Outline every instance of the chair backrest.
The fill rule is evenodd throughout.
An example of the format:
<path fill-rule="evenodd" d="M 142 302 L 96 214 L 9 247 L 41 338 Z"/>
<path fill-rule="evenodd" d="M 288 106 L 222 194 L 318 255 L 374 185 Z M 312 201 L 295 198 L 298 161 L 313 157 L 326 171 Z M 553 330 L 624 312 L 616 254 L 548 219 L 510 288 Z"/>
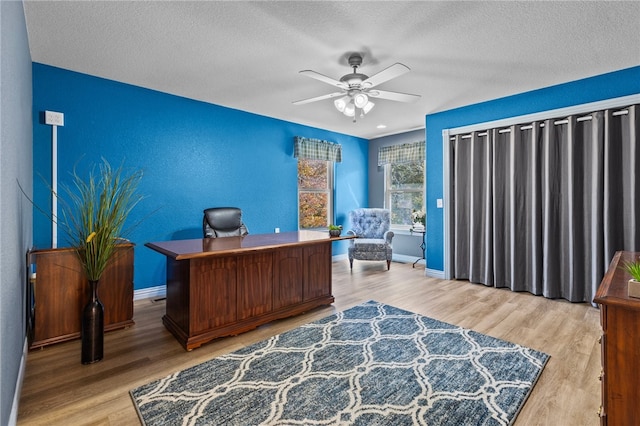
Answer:
<path fill-rule="evenodd" d="M 218 207 L 204 210 L 203 225 L 203 230 L 204 238 L 211 238 L 237 236 L 243 236 L 248 234 L 248 230 L 242 221 L 242 213 L 241 209 L 233 207 Z"/>
<path fill-rule="evenodd" d="M 376 208 L 362 208 L 349 211 L 349 218 L 351 225 L 351 229 L 355 232 L 357 236 L 364 238 L 383 238 L 386 231 L 388 231 L 390 227 L 390 211 L 386 209 Z"/>

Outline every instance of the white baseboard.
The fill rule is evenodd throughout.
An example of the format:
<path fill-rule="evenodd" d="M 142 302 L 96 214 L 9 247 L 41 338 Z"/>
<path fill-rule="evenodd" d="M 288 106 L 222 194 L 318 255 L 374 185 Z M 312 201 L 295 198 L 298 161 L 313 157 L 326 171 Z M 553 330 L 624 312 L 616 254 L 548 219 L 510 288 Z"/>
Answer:
<path fill-rule="evenodd" d="M 417 256 L 413 256 L 398 254 L 394 253 L 392 256 L 392 260 L 396 262 L 403 263 L 414 263 L 418 258 Z M 348 254 L 344 253 L 346 254 L 334 255 L 332 257 L 332 261 L 348 260 Z M 424 259 L 420 259 L 419 263 L 424 264 Z"/>
<path fill-rule="evenodd" d="M 28 350 L 28 340 L 26 336 L 25 337 L 22 355 L 17 379 L 12 407 L 8 423 L 9 426 L 15 426 L 17 422 L 18 409 L 22 386 L 26 369 L 26 361 Z"/>
<path fill-rule="evenodd" d="M 142 289 L 136 290 L 134 291 L 134 295 L 133 299 L 136 300 L 150 298 L 162 298 L 166 297 L 166 288 L 165 284 L 160 286 L 150 287 Z"/>
<path fill-rule="evenodd" d="M 444 271 L 432 269 L 425 268 L 425 276 L 442 279 L 446 278 L 445 277 Z"/>
<path fill-rule="evenodd" d="M 335 255 L 332 256 L 332 261 L 335 261 L 348 260 L 348 254 L 346 253 L 343 254 Z"/>
<path fill-rule="evenodd" d="M 411 256 L 393 253 L 392 257 L 392 261 L 403 263 L 411 263 L 415 262 L 418 258 L 417 256 Z M 348 254 L 344 253 L 346 254 L 334 255 L 332 257 L 332 261 L 337 261 L 348 260 Z M 421 259 L 420 262 L 424 263 L 424 259 Z"/>
<path fill-rule="evenodd" d="M 392 260 L 397 262 L 404 263 L 410 263 L 412 264 L 417 261 L 418 264 L 424 264 L 424 259 L 421 259 L 417 256 L 413 256 L 398 254 L 393 254 L 392 256 Z"/>

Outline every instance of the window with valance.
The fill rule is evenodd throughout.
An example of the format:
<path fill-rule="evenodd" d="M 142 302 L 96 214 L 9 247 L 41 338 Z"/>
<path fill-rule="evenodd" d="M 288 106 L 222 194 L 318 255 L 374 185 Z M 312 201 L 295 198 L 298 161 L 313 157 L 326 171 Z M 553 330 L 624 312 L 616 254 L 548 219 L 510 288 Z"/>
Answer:
<path fill-rule="evenodd" d="M 424 185 L 425 179 L 425 141 L 380 147 L 378 154 L 378 165 L 384 167 L 385 179 L 385 207 L 391 211 L 391 225 L 397 229 L 407 229 L 425 224 L 425 206 L 424 197 L 425 189 Z"/>
<path fill-rule="evenodd" d="M 299 229 L 310 229 L 325 228 L 333 222 L 334 162 L 342 162 L 342 152 L 340 144 L 322 140 L 299 137 L 294 137 L 294 157 L 298 159 L 298 189 Z"/>

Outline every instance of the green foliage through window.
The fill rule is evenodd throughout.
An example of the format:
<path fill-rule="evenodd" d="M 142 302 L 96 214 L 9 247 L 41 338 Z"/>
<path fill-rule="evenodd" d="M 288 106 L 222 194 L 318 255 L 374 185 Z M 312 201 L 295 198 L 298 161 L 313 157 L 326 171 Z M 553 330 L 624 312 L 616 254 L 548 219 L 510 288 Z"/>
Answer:
<path fill-rule="evenodd" d="M 386 194 L 386 206 L 391 210 L 391 222 L 392 226 L 407 227 L 411 226 L 413 222 L 411 214 L 414 210 L 419 211 L 425 209 L 424 200 L 424 187 L 425 165 L 425 161 L 415 161 L 406 163 L 394 163 L 385 165 L 385 178 L 387 183 Z"/>
<path fill-rule="evenodd" d="M 298 159 L 298 183 L 299 205 L 299 229 L 323 228 L 328 226 L 330 222 L 331 212 L 331 199 L 332 181 L 330 171 L 332 163 L 324 160 L 318 160 Z"/>

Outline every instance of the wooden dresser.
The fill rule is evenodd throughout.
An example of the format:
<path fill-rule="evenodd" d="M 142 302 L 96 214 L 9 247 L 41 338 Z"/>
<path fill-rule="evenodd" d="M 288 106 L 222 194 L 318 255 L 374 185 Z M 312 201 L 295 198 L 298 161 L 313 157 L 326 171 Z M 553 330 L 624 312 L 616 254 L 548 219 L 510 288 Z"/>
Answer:
<path fill-rule="evenodd" d="M 35 266 L 36 280 L 28 285 L 29 340 L 31 349 L 69 340 L 80 338 L 82 310 L 89 300 L 89 286 L 74 248 L 56 248 L 30 251 L 27 255 L 27 262 L 31 267 Z M 133 317 L 133 272 L 134 250 L 133 244 L 123 244 L 118 247 L 113 259 L 104 272 L 98 287 L 98 295 L 104 306 L 104 330 L 108 331 L 127 327 L 134 324 Z"/>
<path fill-rule="evenodd" d="M 602 330 L 601 347 L 602 372 L 600 377 L 602 389 L 602 401 L 599 413 L 601 425 L 640 425 L 640 298 L 629 298 L 627 291 L 629 276 L 620 266 L 626 261 L 630 261 L 640 258 L 640 252 L 617 252 L 614 257 L 593 301 L 600 306 Z"/>

